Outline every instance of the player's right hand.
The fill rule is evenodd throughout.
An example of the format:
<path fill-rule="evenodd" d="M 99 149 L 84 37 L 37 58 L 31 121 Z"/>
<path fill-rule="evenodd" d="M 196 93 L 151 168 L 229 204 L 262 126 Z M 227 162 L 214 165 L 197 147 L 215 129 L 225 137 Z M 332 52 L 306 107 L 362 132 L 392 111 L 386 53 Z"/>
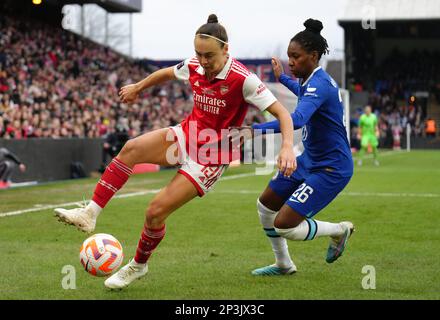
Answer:
<path fill-rule="evenodd" d="M 284 73 L 284 69 L 281 62 L 278 58 L 274 57 L 272 57 L 272 66 L 275 77 L 278 80 L 281 74 Z"/>
<path fill-rule="evenodd" d="M 138 86 L 135 84 L 131 84 L 121 88 L 119 92 L 119 96 L 121 100 L 121 102 L 130 104 L 135 102 L 137 99 L 139 95 L 139 93 Z"/>
<path fill-rule="evenodd" d="M 277 160 L 278 167 L 281 173 L 282 173 L 287 177 L 291 176 L 294 171 L 296 170 L 297 166 L 296 157 L 294 152 L 292 148 L 288 147 L 282 147 L 278 156 L 278 162 Z"/>

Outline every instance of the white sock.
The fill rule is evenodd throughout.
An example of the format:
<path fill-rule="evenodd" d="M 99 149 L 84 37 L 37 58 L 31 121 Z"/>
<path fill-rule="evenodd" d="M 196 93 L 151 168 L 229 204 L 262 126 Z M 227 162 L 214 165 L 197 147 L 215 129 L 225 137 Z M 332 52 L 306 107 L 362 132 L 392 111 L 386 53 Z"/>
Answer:
<path fill-rule="evenodd" d="M 257 203 L 257 207 L 260 221 L 263 226 L 265 232 L 271 244 L 276 260 L 276 265 L 282 268 L 287 268 L 292 267 L 293 263 L 290 257 L 288 249 L 287 242 L 285 238 L 279 236 L 275 231 L 274 225 L 274 221 L 278 212 L 269 209 L 262 204 L 258 198 Z"/>
<path fill-rule="evenodd" d="M 313 219 L 306 219 L 294 228 L 285 229 L 281 229 L 275 228 L 276 232 L 283 237 L 292 240 L 300 241 L 307 240 L 312 240 L 316 237 L 327 236 L 338 236 L 342 235 L 344 231 L 342 227 L 339 223 L 333 223 L 315 220 Z"/>
<path fill-rule="evenodd" d="M 91 211 L 93 215 L 92 217 L 95 219 L 98 217 L 102 210 L 102 208 L 96 203 L 92 200 L 91 200 L 88 205 L 87 204 L 86 210 L 90 210 Z"/>
<path fill-rule="evenodd" d="M 322 221 L 315 220 L 311 219 L 312 220 L 317 224 L 317 231 L 315 237 L 328 236 L 332 236 L 330 237 L 336 236 L 340 236 L 344 234 L 344 230 L 340 224 L 338 223 L 333 223 Z"/>
<path fill-rule="evenodd" d="M 147 263 L 140 263 L 136 262 L 136 261 L 133 257 L 133 259 L 129 261 L 129 265 L 130 264 L 135 267 L 139 268 L 143 268 L 145 267 Z"/>

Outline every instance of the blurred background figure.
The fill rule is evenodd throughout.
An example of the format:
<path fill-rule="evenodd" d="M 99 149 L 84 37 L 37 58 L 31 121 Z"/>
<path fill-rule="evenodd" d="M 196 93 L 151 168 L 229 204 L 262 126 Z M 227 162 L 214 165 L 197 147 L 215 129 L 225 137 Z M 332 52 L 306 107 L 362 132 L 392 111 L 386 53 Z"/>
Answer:
<path fill-rule="evenodd" d="M 18 166 L 21 172 L 26 172 L 26 167 L 17 156 L 5 148 L 0 148 L 0 189 L 5 189 L 9 187 L 11 182 L 11 177 L 15 168 Z"/>
<path fill-rule="evenodd" d="M 374 157 L 374 163 L 376 166 L 380 164 L 377 159 L 377 153 L 379 133 L 378 120 L 376 116 L 372 111 L 371 106 L 367 105 L 364 110 L 365 113 L 360 117 L 359 121 L 359 125 L 358 138 L 361 142 L 361 148 L 359 154 L 358 165 L 360 166 L 362 165 L 363 157 L 365 153 L 368 149 L 370 147 Z"/>
<path fill-rule="evenodd" d="M 116 130 L 111 128 L 105 139 L 105 141 L 103 144 L 102 159 L 102 163 L 99 172 L 104 172 L 106 166 L 108 161 L 114 158 L 120 151 L 125 144 L 130 138 L 128 131 L 128 126 L 120 123 L 116 126 Z"/>
<path fill-rule="evenodd" d="M 436 123 L 434 119 L 430 118 L 426 121 L 425 130 L 425 132 L 427 137 L 435 138 L 436 134 Z"/>

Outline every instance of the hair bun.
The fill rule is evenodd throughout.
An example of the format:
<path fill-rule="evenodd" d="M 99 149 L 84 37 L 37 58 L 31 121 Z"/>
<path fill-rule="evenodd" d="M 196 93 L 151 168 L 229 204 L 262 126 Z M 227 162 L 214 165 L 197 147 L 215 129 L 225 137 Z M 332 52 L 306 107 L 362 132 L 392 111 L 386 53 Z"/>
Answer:
<path fill-rule="evenodd" d="M 306 30 L 310 31 L 316 34 L 320 34 L 320 32 L 323 28 L 323 25 L 321 21 L 309 18 L 309 19 L 304 22 L 304 26 L 306 27 Z"/>
<path fill-rule="evenodd" d="M 214 14 L 210 14 L 208 18 L 207 23 L 218 23 L 218 17 Z"/>

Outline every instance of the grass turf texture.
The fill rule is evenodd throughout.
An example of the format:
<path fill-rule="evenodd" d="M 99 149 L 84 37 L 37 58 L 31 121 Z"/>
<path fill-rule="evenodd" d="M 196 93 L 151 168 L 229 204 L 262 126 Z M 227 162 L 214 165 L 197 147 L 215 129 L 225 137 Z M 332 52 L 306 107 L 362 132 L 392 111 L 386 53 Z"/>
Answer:
<path fill-rule="evenodd" d="M 256 211 L 256 199 L 272 176 L 248 176 L 218 182 L 213 192 L 201 199 L 196 199 L 171 215 L 167 222 L 167 234 L 150 261 L 148 275 L 122 292 L 107 291 L 103 284 L 104 278 L 93 277 L 83 270 L 78 258 L 80 245 L 87 236 L 72 227 L 64 226 L 54 218 L 52 209 L 0 218 L 0 264 L 1 276 L 0 299 L 440 299 L 440 276 L 438 272 L 440 241 L 440 185 L 440 151 L 414 151 L 382 155 L 380 168 L 373 166 L 371 159 L 366 159 L 362 167 L 355 166 L 355 174 L 348 186 L 331 204 L 317 215 L 315 219 L 336 222 L 350 219 L 355 223 L 357 231 L 351 239 L 343 256 L 333 264 L 327 264 L 324 260 L 329 239 L 321 238 L 306 242 L 289 242 L 289 249 L 298 268 L 297 274 L 286 277 L 254 277 L 249 272 L 255 268 L 273 263 L 273 255 L 268 241 L 260 225 Z M 90 198 L 97 179 L 83 179 L 0 191 L 0 213 L 29 208 L 33 206 L 78 201 Z M 153 194 L 112 200 L 100 216 L 95 233 L 110 233 L 122 243 L 125 255 L 124 264 L 134 255 L 144 219 L 144 211 Z M 133 176 L 119 193 L 124 193 L 161 188 L 175 174 L 174 169 L 160 172 Z M 70 264 L 76 268 L 76 290 L 62 289 L 62 267 Z M 374 266 L 376 273 L 376 290 L 362 289 L 362 268 L 366 265 Z M 225 176 L 254 171 L 252 165 L 229 169 Z"/>

